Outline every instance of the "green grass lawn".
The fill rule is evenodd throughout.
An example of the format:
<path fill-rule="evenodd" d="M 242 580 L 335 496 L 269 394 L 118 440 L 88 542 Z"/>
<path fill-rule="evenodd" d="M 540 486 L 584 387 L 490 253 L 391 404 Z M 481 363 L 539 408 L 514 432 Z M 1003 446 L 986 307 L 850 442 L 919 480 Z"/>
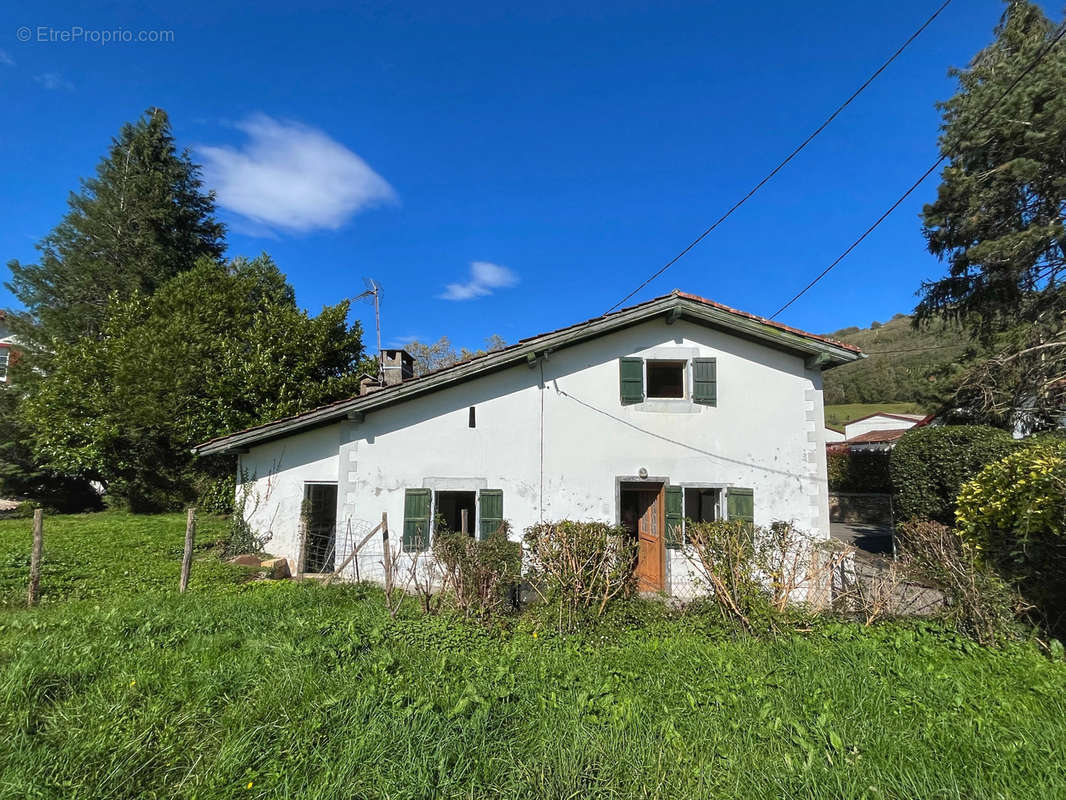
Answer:
<path fill-rule="evenodd" d="M 47 519 L 42 607 L 23 609 L 31 525 L 23 519 L 0 524 L 0 798 L 526 798 L 644 797 L 863 798 L 1046 798 L 1066 796 L 1066 665 L 1045 659 L 1032 644 L 985 650 L 929 624 L 886 624 L 868 628 L 827 619 L 787 634 L 757 638 L 735 635 L 702 615 L 673 616 L 656 604 L 629 603 L 614 608 L 608 621 L 581 635 L 554 635 L 543 611 L 487 627 L 410 611 L 390 621 L 375 589 L 247 581 L 245 570 L 219 563 L 206 548 L 199 551 L 188 594 L 176 594 L 184 522 L 180 515 L 137 517 L 111 513 Z M 202 544 L 223 529 L 218 521 L 201 525 Z"/>
<path fill-rule="evenodd" d="M 886 403 L 856 403 L 837 405 L 826 405 L 824 409 L 826 424 L 835 428 L 843 429 L 845 424 L 868 415 L 879 412 L 902 414 L 924 414 L 928 411 L 916 403 L 904 402 L 890 402 Z"/>

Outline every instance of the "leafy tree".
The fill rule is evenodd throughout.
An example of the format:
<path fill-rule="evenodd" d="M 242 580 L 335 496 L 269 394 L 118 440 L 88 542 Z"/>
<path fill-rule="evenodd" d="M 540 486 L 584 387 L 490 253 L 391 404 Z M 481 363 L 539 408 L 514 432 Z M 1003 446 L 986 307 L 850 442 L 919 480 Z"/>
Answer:
<path fill-rule="evenodd" d="M 436 370 L 445 368 L 466 360 L 505 348 L 508 343 L 496 333 L 485 340 L 485 347 L 478 350 L 469 350 L 463 347 L 457 352 L 446 335 L 430 345 L 416 340 L 409 341 L 403 348 L 415 358 L 415 376 L 420 376 Z"/>
<path fill-rule="evenodd" d="M 110 495 L 138 511 L 172 507 L 195 498 L 207 478 L 232 471 L 231 460 L 196 461 L 188 450 L 199 441 L 357 394 L 357 368 L 363 355 L 361 326 L 347 326 L 348 303 L 326 307 L 315 317 L 297 308 L 292 290 L 271 260 L 264 255 L 253 261 L 239 259 L 225 266 L 205 257 L 191 270 L 178 274 L 151 296 L 138 291 L 125 300 L 112 296 L 109 315 L 96 340 L 82 338 L 70 343 L 57 343 L 49 374 L 23 403 L 20 416 L 32 434 L 35 455 L 44 467 L 64 474 L 88 477 L 104 482 Z"/>
<path fill-rule="evenodd" d="M 8 263 L 13 278 L 7 285 L 27 311 L 16 319 L 17 332 L 24 345 L 50 351 L 53 342 L 71 343 L 81 336 L 98 337 L 107 318 L 107 303 L 111 297 L 126 298 L 137 292 L 148 294 L 179 273 L 190 268 L 201 258 L 220 259 L 224 251 L 224 227 L 214 219 L 214 193 L 203 191 L 199 167 L 191 161 L 188 151 L 178 153 L 167 114 L 160 109 L 151 109 L 134 123 L 124 125 L 92 177 L 82 181 L 81 191 L 69 197 L 70 209 L 60 224 L 37 245 L 41 257 L 38 264 Z"/>
<path fill-rule="evenodd" d="M 946 276 L 923 284 L 917 314 L 921 322 L 945 315 L 963 322 L 975 337 L 998 352 L 964 383 L 959 402 L 983 409 L 1008 422 L 1024 409 L 1031 427 L 1049 423 L 1062 410 L 1066 396 L 1066 299 L 1063 284 L 1066 273 L 1066 102 L 1066 46 L 1054 46 L 1000 103 L 994 105 L 1054 38 L 1055 26 L 1034 3 L 1011 1 L 996 31 L 996 40 L 975 56 L 968 68 L 952 70 L 959 83 L 959 93 L 939 106 L 944 114 L 939 148 L 949 160 L 942 173 L 937 200 L 924 209 L 924 229 L 930 251 L 948 263 Z"/>

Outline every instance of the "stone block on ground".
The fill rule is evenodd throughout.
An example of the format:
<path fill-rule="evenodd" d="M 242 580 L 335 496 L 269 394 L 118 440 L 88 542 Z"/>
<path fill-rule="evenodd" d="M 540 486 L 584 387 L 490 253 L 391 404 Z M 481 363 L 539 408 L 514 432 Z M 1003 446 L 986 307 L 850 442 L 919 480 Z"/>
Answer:
<path fill-rule="evenodd" d="M 291 576 L 288 560 L 284 558 L 274 558 L 265 560 L 261 563 L 261 567 L 267 571 L 269 577 L 276 579 L 285 579 Z"/>
<path fill-rule="evenodd" d="M 251 554 L 242 554 L 229 559 L 228 563 L 252 567 L 257 567 L 261 566 L 261 561 L 259 557 Z"/>

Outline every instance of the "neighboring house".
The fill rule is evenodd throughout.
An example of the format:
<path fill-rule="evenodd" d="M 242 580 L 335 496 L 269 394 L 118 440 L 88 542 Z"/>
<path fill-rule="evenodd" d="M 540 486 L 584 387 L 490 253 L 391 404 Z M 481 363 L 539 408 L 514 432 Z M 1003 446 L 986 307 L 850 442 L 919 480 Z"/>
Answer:
<path fill-rule="evenodd" d="M 436 520 L 484 536 L 508 520 L 513 539 L 534 522 L 567 518 L 625 524 L 639 542 L 636 568 L 641 589 L 678 592 L 690 581 L 682 552 L 683 519 L 739 518 L 763 525 L 782 518 L 825 538 L 829 533 L 821 370 L 862 358 L 859 349 L 676 291 L 654 300 L 533 338 L 412 380 L 411 357 L 399 350 L 385 351 L 386 387 L 305 413 L 212 440 L 195 448 L 200 455 L 236 453 L 245 490 L 237 499 L 252 530 L 269 540 L 265 548 L 290 560 L 294 572 L 329 571 L 342 563 L 358 540 L 388 513 L 390 543 L 407 557 L 430 548 Z M 378 579 L 383 575 L 383 540 L 375 534 L 357 558 L 360 577 Z"/>
<path fill-rule="evenodd" d="M 926 418 L 926 415 L 918 414 L 900 414 L 881 412 L 877 412 L 846 423 L 844 429 L 845 439 L 849 441 L 874 431 L 905 430 L 913 427 Z"/>
<path fill-rule="evenodd" d="M 845 424 L 845 438 L 842 444 L 852 451 L 877 450 L 890 450 L 908 430 L 929 424 L 935 415 L 907 414 L 900 414 L 877 412 Z"/>
<path fill-rule="evenodd" d="M 824 431 L 826 445 L 840 443 L 845 441 L 846 437 L 843 431 L 833 427 L 826 425 Z"/>

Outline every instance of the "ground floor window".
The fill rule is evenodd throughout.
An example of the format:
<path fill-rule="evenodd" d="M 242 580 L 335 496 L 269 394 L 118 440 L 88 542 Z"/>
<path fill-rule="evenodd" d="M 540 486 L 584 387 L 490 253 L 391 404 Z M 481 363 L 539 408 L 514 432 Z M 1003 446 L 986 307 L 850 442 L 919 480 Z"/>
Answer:
<path fill-rule="evenodd" d="M 445 526 L 449 531 L 464 532 L 473 536 L 476 516 L 476 491 L 436 491 L 435 496 L 435 513 L 436 527 Z"/>
<path fill-rule="evenodd" d="M 315 573 L 333 572 L 335 561 L 337 501 L 337 485 L 333 483 L 305 483 L 302 515 L 304 531 L 303 557 L 302 572 Z"/>
<path fill-rule="evenodd" d="M 696 522 L 712 522 L 722 518 L 721 507 L 721 490 L 717 488 L 701 488 L 689 487 L 684 489 L 684 519 Z"/>
<path fill-rule="evenodd" d="M 464 531 L 471 535 L 484 539 L 501 530 L 506 530 L 503 513 L 503 491 L 496 489 L 461 490 L 435 490 L 428 488 L 414 488 L 405 490 L 403 538 L 403 551 L 408 552 L 422 552 L 429 549 L 434 532 L 444 527 L 452 531 Z"/>

